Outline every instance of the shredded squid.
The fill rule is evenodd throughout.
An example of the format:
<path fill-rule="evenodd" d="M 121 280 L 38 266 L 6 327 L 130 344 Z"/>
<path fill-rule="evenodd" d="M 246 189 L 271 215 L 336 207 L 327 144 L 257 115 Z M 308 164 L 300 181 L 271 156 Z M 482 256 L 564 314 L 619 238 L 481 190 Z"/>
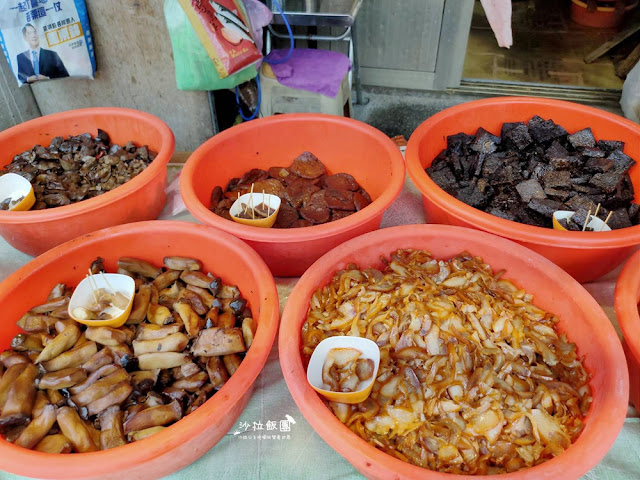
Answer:
<path fill-rule="evenodd" d="M 567 449 L 584 428 L 584 419 L 592 400 L 588 374 L 576 352 L 576 346 L 554 328 L 559 318 L 534 306 L 532 296 L 502 277 L 503 271 L 494 274 L 490 266 L 466 252 L 446 261 L 437 261 L 428 252 L 417 250 L 399 250 L 383 260 L 385 269 L 361 269 L 354 263 L 336 274 L 328 285 L 314 292 L 302 331 L 302 357 L 307 362 L 320 341 L 334 335 L 362 336 L 375 341 L 381 350 L 380 366 L 371 395 L 361 404 L 349 405 L 326 401 L 337 418 L 363 439 L 388 454 L 416 465 L 436 471 L 463 474 L 496 474 L 515 471 L 545 462 Z"/>

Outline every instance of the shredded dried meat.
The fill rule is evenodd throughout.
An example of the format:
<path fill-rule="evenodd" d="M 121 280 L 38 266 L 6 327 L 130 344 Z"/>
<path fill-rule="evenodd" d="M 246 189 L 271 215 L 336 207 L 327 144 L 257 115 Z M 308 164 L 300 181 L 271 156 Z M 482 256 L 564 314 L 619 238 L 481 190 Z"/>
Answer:
<path fill-rule="evenodd" d="M 479 258 L 463 253 L 447 261 L 438 261 L 425 251 L 400 250 L 391 255 L 384 270 L 362 269 L 353 264 L 336 274 L 329 284 L 314 293 L 302 332 L 303 341 L 302 356 L 307 361 L 318 343 L 328 337 L 338 335 L 362 336 L 375 341 L 381 349 L 380 368 L 370 397 L 360 404 L 350 405 L 327 402 L 337 417 L 359 436 L 386 453 L 416 465 L 442 472 L 465 474 L 495 474 L 514 471 L 547 461 L 568 448 L 584 428 L 584 418 L 591 402 L 589 376 L 578 357 L 575 346 L 556 330 L 557 317 L 534 306 L 531 295 L 495 273 Z"/>

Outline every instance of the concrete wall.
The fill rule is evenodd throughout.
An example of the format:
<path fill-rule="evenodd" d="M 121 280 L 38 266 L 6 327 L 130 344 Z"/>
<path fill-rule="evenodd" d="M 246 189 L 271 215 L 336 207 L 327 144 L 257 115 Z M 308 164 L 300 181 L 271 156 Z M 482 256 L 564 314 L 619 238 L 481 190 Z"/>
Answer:
<path fill-rule="evenodd" d="M 27 86 L 20 88 L 3 54 L 0 51 L 0 131 L 28 120 L 40 116 L 40 111 L 30 88 Z"/>

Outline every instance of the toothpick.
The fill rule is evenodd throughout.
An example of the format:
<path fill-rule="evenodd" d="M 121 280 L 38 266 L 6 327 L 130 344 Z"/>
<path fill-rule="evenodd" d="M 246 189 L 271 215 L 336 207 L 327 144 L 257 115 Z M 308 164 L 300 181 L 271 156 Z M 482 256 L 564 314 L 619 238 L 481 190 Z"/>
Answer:
<path fill-rule="evenodd" d="M 601 226 L 599 230 L 600 231 L 602 231 L 605 225 L 607 225 L 607 223 L 609 220 L 613 212 L 614 211 L 610 211 L 606 218 L 604 222 Z"/>
<path fill-rule="evenodd" d="M 87 276 L 90 288 L 91 291 L 95 301 L 95 303 L 98 303 L 98 300 L 96 295 L 96 291 L 94 290 L 94 286 L 92 283 L 92 274 L 90 269 L 88 269 L 89 273 Z"/>
<path fill-rule="evenodd" d="M 252 219 L 256 220 L 255 219 L 255 214 L 253 200 L 253 195 L 254 185 L 252 182 L 250 193 L 250 198 L 252 215 Z"/>
<path fill-rule="evenodd" d="M 242 204 L 241 202 L 241 206 L 244 207 L 243 210 L 243 214 L 245 214 L 246 216 L 248 205 L 248 203 Z M 240 198 L 240 192 L 238 192 L 238 201 Z"/>
<path fill-rule="evenodd" d="M 597 218 L 599 210 L 600 210 L 601 206 L 601 205 L 599 202 L 598 204 L 594 214 L 592 215 Z"/>
<path fill-rule="evenodd" d="M 589 208 L 587 216 L 585 222 L 583 226 L 582 231 L 585 231 L 586 228 L 590 218 L 591 214 L 591 209 Z"/>
<path fill-rule="evenodd" d="M 108 287 L 112 292 L 113 295 L 117 294 L 116 293 L 115 289 L 111 286 L 107 278 L 102 271 L 101 273 L 100 271 L 101 276 Z"/>
<path fill-rule="evenodd" d="M 268 210 L 267 215 L 268 218 L 270 215 L 270 202 L 268 202 L 267 205 Z M 263 202 L 261 203 L 265 204 L 265 194 L 264 190 L 262 191 L 263 195 Z"/>

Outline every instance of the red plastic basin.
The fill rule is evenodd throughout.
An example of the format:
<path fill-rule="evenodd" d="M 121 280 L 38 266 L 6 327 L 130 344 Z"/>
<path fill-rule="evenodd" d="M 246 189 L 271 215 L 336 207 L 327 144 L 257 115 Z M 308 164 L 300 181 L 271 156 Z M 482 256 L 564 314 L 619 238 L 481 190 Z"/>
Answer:
<path fill-rule="evenodd" d="M 446 109 L 429 118 L 416 129 L 410 138 L 405 155 L 408 174 L 423 196 L 424 209 L 429 222 L 456 225 L 479 229 L 508 238 L 528 247 L 553 261 L 582 283 L 597 279 L 617 267 L 634 251 L 634 246 L 640 244 L 640 225 L 614 231 L 598 233 L 561 231 L 522 224 L 497 217 L 469 206 L 448 194 L 432 181 L 425 170 L 446 145 L 447 136 L 462 132 L 474 135 L 479 126 L 499 136 L 503 122 L 527 121 L 537 114 L 545 119 L 552 119 L 571 133 L 586 127 L 591 127 L 596 139 L 623 140 L 626 144 L 624 153 L 640 161 L 640 125 L 605 111 L 577 104 L 557 100 L 521 97 L 503 97 L 470 102 Z M 634 165 L 629 172 L 636 192 L 640 191 L 640 167 Z"/>
<path fill-rule="evenodd" d="M 614 305 L 616 316 L 624 337 L 623 345 L 628 363 L 630 383 L 630 399 L 636 408 L 640 410 L 640 318 L 638 307 L 640 300 L 640 250 L 629 258 L 622 270 L 616 284 Z"/>
<path fill-rule="evenodd" d="M 248 402 L 256 379 L 267 359 L 278 327 L 279 305 L 276 288 L 269 270 L 257 254 L 243 242 L 225 233 L 206 226 L 185 222 L 149 221 L 112 227 L 77 238 L 46 252 L 15 272 L 0 284 L 0 309 L 3 315 L 0 325 L 0 351 L 9 347 L 11 340 L 19 331 L 16 321 L 34 305 L 46 298 L 50 289 L 59 282 L 75 285 L 83 278 L 89 265 L 98 255 L 104 257 L 107 271 L 114 271 L 119 256 L 134 256 L 161 266 L 164 255 L 191 256 L 202 261 L 204 271 L 220 276 L 225 283 L 237 286 L 248 302 L 258 326 L 254 340 L 241 365 L 226 384 L 197 410 L 164 430 L 141 441 L 106 451 L 74 454 L 50 454 L 24 449 L 0 439 L 0 470 L 25 476 L 47 479 L 156 479 L 181 469 L 202 456 L 220 440 L 234 424 Z"/>
<path fill-rule="evenodd" d="M 256 250 L 276 276 L 299 276 L 318 258 L 332 248 L 351 238 L 378 228 L 384 213 L 402 190 L 405 177 L 404 161 L 396 145 L 381 132 L 370 126 L 348 118 L 318 114 L 287 114 L 258 119 L 226 130 L 207 141 L 190 156 L 181 174 L 180 188 L 182 197 L 191 214 L 202 222 L 228 232 L 244 240 Z M 231 178 L 240 177 L 247 171 L 254 168 L 268 169 L 273 166 L 289 166 L 294 159 L 304 151 L 310 151 L 319 158 L 331 173 L 350 173 L 373 198 L 372 204 L 348 217 L 329 223 L 294 229 L 268 229 L 244 225 L 222 218 L 209 210 L 211 192 L 216 185 L 224 189 Z"/>
<path fill-rule="evenodd" d="M 372 479 L 397 479 L 462 480 L 472 478 L 511 480 L 576 479 L 591 469 L 602 459 L 613 444 L 623 424 L 627 412 L 629 384 L 624 353 L 613 326 L 599 305 L 583 287 L 556 265 L 532 251 L 503 238 L 475 230 L 442 225 L 408 225 L 375 231 L 347 242 L 324 255 L 302 276 L 290 294 L 282 316 L 279 337 L 279 356 L 286 383 L 296 403 L 307 420 L 321 437 L 365 476 Z M 382 268 L 381 255 L 386 257 L 399 248 L 425 249 L 440 259 L 447 259 L 464 251 L 479 256 L 496 271 L 506 270 L 503 278 L 509 279 L 532 295 L 534 305 L 559 316 L 558 326 L 577 347 L 579 357 L 584 355 L 584 365 L 591 375 L 593 402 L 585 420 L 585 428 L 574 444 L 558 456 L 535 467 L 497 476 L 474 476 L 437 473 L 402 461 L 377 449 L 358 436 L 338 420 L 307 381 L 301 357 L 301 327 L 305 321 L 311 297 L 316 289 L 327 284 L 336 272 L 354 261 L 361 268 Z"/>
<path fill-rule="evenodd" d="M 75 237 L 103 228 L 125 223 L 155 219 L 161 212 L 165 202 L 166 166 L 174 152 L 175 143 L 172 130 L 161 120 L 150 114 L 137 110 L 118 108 L 91 108 L 70 111 L 49 115 L 25 122 L 0 133 L 1 166 L 10 163 L 14 156 L 39 144 L 47 147 L 54 137 L 76 135 L 86 132 L 96 135 L 98 127 L 108 133 L 112 143 L 123 145 L 132 139 L 139 146 L 146 145 L 158 154 L 154 161 L 141 173 L 125 184 L 100 196 L 65 206 L 42 210 L 21 212 L 0 211 L 0 234 L 10 245 L 23 252 L 34 256 Z"/>

